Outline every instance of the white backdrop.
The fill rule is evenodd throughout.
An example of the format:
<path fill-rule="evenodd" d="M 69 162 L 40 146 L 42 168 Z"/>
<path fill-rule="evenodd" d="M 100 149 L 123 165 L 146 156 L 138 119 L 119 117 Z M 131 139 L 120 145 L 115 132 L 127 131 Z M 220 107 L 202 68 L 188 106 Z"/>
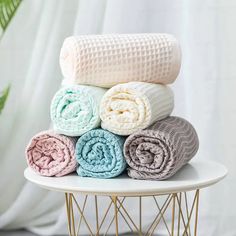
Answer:
<path fill-rule="evenodd" d="M 216 236 L 231 236 L 236 235 L 236 207 L 235 203 L 236 193 L 236 140 L 234 135 L 236 131 L 236 126 L 234 122 L 236 118 L 235 90 L 236 86 L 236 32 L 234 22 L 236 22 L 236 2 L 232 0 L 191 0 L 181 0 L 177 1 L 169 0 L 55 0 L 48 1 L 44 0 L 31 1 L 24 0 L 13 21 L 0 43 L 0 89 L 11 82 L 11 93 L 4 111 L 0 118 L 0 228 L 17 228 L 24 227 L 41 234 L 49 234 L 66 233 L 64 208 L 62 195 L 46 191 L 26 182 L 23 176 L 23 171 L 26 166 L 24 155 L 24 148 L 31 136 L 41 130 L 46 129 L 50 126 L 49 111 L 50 101 L 53 95 L 58 88 L 62 78 L 58 61 L 59 51 L 64 38 L 72 34 L 163 32 L 174 34 L 181 41 L 183 62 L 180 75 L 173 87 L 176 99 L 175 114 L 186 118 L 193 123 L 198 132 L 200 140 L 200 149 L 196 158 L 209 159 L 215 160 L 225 164 L 229 170 L 229 176 L 222 183 L 203 191 L 201 199 L 199 235 Z"/>

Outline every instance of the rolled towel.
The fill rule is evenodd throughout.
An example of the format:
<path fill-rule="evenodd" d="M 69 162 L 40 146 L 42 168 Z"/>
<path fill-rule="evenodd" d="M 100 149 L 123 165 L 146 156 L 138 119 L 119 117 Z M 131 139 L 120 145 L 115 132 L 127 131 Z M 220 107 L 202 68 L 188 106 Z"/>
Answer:
<path fill-rule="evenodd" d="M 104 35 L 95 35 L 73 36 L 66 38 L 63 44 L 60 55 L 60 65 L 64 77 L 78 84 L 85 84 L 109 88 L 117 84 L 134 81 L 138 81 L 167 84 L 174 82 L 179 72 L 181 63 L 181 53 L 179 43 L 172 35 L 164 34 L 108 34 Z"/>
<path fill-rule="evenodd" d="M 126 162 L 123 154 L 123 150 L 124 138 L 117 135 L 111 133 L 102 129 L 96 129 L 88 132 L 81 136 L 78 141 L 76 145 L 76 158 L 79 164 L 77 170 L 78 175 L 99 178 L 111 178 L 117 176 L 123 172 L 126 167 Z"/>
<path fill-rule="evenodd" d="M 197 134 L 192 125 L 187 121 L 178 117 L 169 117 L 157 122 L 145 130 L 140 131 L 128 137 L 124 145 L 124 154 L 127 162 L 130 167 L 128 170 L 128 175 L 133 178 L 138 179 L 147 179 L 162 180 L 171 177 L 195 155 L 199 146 L 199 142 Z"/>
<path fill-rule="evenodd" d="M 70 173 L 76 170 L 77 163 L 75 157 L 75 145 L 78 138 L 72 138 L 61 135 L 49 130 L 50 131 L 45 131 L 41 132 L 33 137 L 30 141 L 26 149 L 26 156 L 27 162 L 30 168 L 31 168 L 36 172 L 41 175 L 48 176 L 62 176 Z"/>
<path fill-rule="evenodd" d="M 102 128 L 106 129 L 116 134 L 123 135 L 129 135 L 139 130 L 143 129 L 147 127 L 156 121 L 164 118 L 171 114 L 174 106 L 174 98 L 173 93 L 171 89 L 165 85 L 145 83 L 143 82 L 131 82 L 124 84 L 120 84 L 113 87 L 106 92 L 102 99 L 100 107 L 100 115 L 102 122 L 101 124 Z"/>
<path fill-rule="evenodd" d="M 91 86 L 77 85 L 72 86 L 66 86 L 60 89 L 55 95 L 51 103 L 51 119 L 53 123 L 54 129 L 56 132 L 70 136 L 79 136 L 90 130 L 99 126 L 101 121 L 99 115 L 99 108 L 100 102 L 106 90 L 105 89 Z"/>

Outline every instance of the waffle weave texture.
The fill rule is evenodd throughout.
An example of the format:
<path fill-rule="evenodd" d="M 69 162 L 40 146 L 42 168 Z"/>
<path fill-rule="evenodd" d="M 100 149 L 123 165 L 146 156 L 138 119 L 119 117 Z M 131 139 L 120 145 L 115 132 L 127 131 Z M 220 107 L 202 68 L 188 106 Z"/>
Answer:
<path fill-rule="evenodd" d="M 30 141 L 26 149 L 26 157 L 28 165 L 32 169 L 37 173 L 44 176 L 63 176 L 68 174 L 76 170 L 77 163 L 75 157 L 75 147 L 77 138 L 73 138 L 58 134 L 51 130 L 43 131 L 34 136 Z"/>
<path fill-rule="evenodd" d="M 102 97 L 105 93 L 106 89 L 91 86 L 77 85 L 72 86 L 64 86 L 57 92 L 52 100 L 51 105 L 51 119 L 55 130 L 59 133 L 64 134 L 70 136 L 79 136 L 92 129 L 100 126 L 99 107 Z"/>
<path fill-rule="evenodd" d="M 76 145 L 76 158 L 79 164 L 77 171 L 78 175 L 99 178 L 111 178 L 117 176 L 123 172 L 126 167 L 125 159 L 123 154 L 123 150 L 124 138 L 101 129 L 96 129 L 88 132 L 80 137 Z"/>
<path fill-rule="evenodd" d="M 76 84 L 85 84 L 109 88 L 117 84 L 135 81 L 140 81 L 144 82 L 168 84 L 174 82 L 179 72 L 181 63 L 181 53 L 179 43 L 172 35 L 166 34 L 109 34 L 105 35 L 95 35 L 73 36 L 66 38 L 63 44 L 60 55 L 60 64 L 62 73 L 66 79 Z"/>
<path fill-rule="evenodd" d="M 128 170 L 128 175 L 133 178 L 138 179 L 146 179 L 161 180 L 169 178 L 173 175 L 192 158 L 193 158 L 197 151 L 199 146 L 199 142 L 197 134 L 193 126 L 187 121 L 178 117 L 169 117 L 157 122 L 145 130 L 140 131 L 132 135 L 127 138 L 124 147 L 124 153 L 127 163 L 130 167 Z"/>
<path fill-rule="evenodd" d="M 130 83 L 120 84 L 115 86 L 108 90 L 104 95 L 101 102 L 100 109 L 100 116 L 102 121 L 101 126 L 105 129 L 119 135 L 129 135 L 137 131 L 145 128 L 152 124 L 156 121 L 164 118 L 170 115 L 174 107 L 174 96 L 172 90 L 168 86 L 159 84 L 155 84 L 140 82 L 128 82 Z"/>

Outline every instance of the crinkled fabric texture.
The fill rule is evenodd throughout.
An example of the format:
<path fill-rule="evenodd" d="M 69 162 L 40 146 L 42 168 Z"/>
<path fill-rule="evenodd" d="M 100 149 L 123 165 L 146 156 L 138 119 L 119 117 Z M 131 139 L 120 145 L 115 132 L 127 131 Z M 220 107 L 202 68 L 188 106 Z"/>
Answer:
<path fill-rule="evenodd" d="M 50 131 L 45 131 L 41 132 L 33 137 L 30 141 L 26 149 L 26 157 L 29 167 L 33 169 L 37 173 L 41 175 L 48 176 L 62 176 L 70 173 L 76 170 L 77 164 L 75 157 L 75 145 L 78 138 L 73 138 L 58 134 L 53 131 L 49 130 Z"/>
<path fill-rule="evenodd" d="M 125 139 L 122 137 L 111 133 L 105 130 L 101 129 L 96 129 L 88 132 L 81 136 L 78 141 L 76 145 L 76 158 L 79 164 L 77 171 L 78 175 L 99 178 L 111 178 L 119 175 L 125 170 L 126 166 L 126 162 L 123 153 L 123 146 Z"/>
<path fill-rule="evenodd" d="M 128 82 L 130 83 L 120 84 L 113 87 L 106 92 L 102 99 L 100 107 L 100 115 L 102 122 L 101 124 L 102 128 L 110 131 L 116 134 L 121 135 L 129 135 L 139 130 L 144 129 L 156 121 L 164 118 L 170 115 L 174 107 L 174 96 L 172 90 L 168 86 L 159 84 L 155 84 L 140 82 Z"/>
<path fill-rule="evenodd" d="M 124 147 L 124 154 L 127 162 L 130 167 L 128 170 L 128 175 L 133 178 L 138 179 L 144 179 L 163 180 L 168 178 L 175 174 L 180 168 L 186 164 L 189 160 L 193 158 L 197 151 L 199 146 L 199 142 L 197 134 L 192 125 L 187 121 L 178 117 L 169 117 L 157 122 L 145 130 L 140 131 L 132 135 L 127 138 Z"/>
<path fill-rule="evenodd" d="M 70 136 L 79 136 L 92 129 L 100 126 L 99 108 L 100 102 L 106 90 L 105 89 L 91 86 L 77 85 L 63 86 L 55 95 L 51 103 L 51 119 L 53 123 L 54 130 L 59 133 L 64 134 Z"/>
<path fill-rule="evenodd" d="M 65 78 L 79 84 L 84 84 L 110 88 L 116 84 L 134 81 L 140 81 L 144 82 L 168 84 L 174 82 L 179 72 L 181 63 L 181 50 L 178 42 L 172 35 L 166 34 L 106 34 L 104 35 L 94 35 L 72 36 L 64 40 L 60 55 L 60 64 L 62 72 Z"/>

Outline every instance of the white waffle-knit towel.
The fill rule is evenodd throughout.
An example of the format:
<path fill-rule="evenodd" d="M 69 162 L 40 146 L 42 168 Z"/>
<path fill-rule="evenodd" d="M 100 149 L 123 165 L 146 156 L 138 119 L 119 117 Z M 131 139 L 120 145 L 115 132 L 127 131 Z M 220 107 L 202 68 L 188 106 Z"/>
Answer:
<path fill-rule="evenodd" d="M 155 84 L 140 82 L 128 82 L 130 83 L 120 84 L 115 86 L 108 90 L 104 95 L 101 101 L 100 108 L 100 115 L 102 122 L 101 124 L 102 128 L 106 129 L 116 134 L 123 135 L 129 135 L 137 131 L 145 128 L 152 124 L 156 121 L 164 118 L 170 115 L 173 109 L 174 105 L 174 96 L 172 90 L 168 86 L 159 84 Z"/>
<path fill-rule="evenodd" d="M 106 35 L 95 35 L 73 36 L 66 38 L 62 47 L 60 55 L 60 65 L 64 77 L 74 83 L 90 85 L 109 88 L 117 84 L 135 81 L 140 81 L 144 82 L 168 84 L 174 82 L 179 72 L 181 63 L 181 53 L 179 43 L 172 35 L 166 34 L 108 34 Z"/>

